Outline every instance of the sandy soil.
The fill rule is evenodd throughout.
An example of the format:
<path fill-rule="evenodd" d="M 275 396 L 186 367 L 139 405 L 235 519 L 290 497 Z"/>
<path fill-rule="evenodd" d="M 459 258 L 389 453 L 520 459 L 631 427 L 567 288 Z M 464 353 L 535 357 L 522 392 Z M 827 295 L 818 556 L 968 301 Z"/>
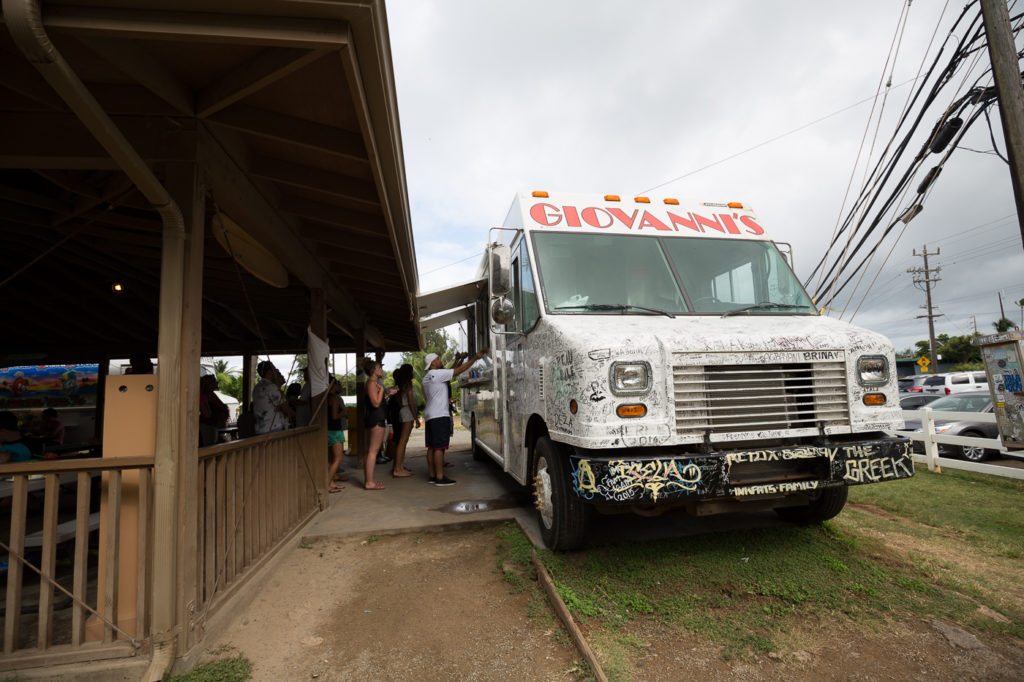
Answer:
<path fill-rule="evenodd" d="M 293 549 L 232 628 L 207 646 L 216 659 L 239 651 L 253 662 L 255 680 L 577 680 L 581 673 L 578 656 L 545 603 L 531 594 L 538 584 L 531 582 L 527 591 L 515 592 L 499 568 L 494 529 L 365 539 L 332 539 Z"/>
<path fill-rule="evenodd" d="M 253 602 L 228 631 L 207 645 L 217 658 L 238 651 L 253 661 L 255 680 L 567 680 L 592 679 L 541 594 L 538 584 L 528 580 L 526 591 L 515 591 L 499 568 L 494 529 L 459 532 L 320 541 L 312 546 L 292 548 Z M 1013 638 L 974 634 L 948 623 L 927 619 L 864 625 L 841 618 L 823 619 L 790 630 L 779 644 L 779 651 L 736 660 L 723 660 L 720 648 L 686 631 L 649 622 L 636 630 L 626 669 L 605 665 L 613 680 L 627 680 L 1020 680 L 1024 679 L 1024 643 Z M 886 538 L 890 552 L 934 552 L 966 572 L 982 570 L 996 578 L 1006 598 L 1019 608 L 1024 600 L 1016 584 L 1016 563 L 977 558 L 944 543 L 933 548 L 900 533 Z M 594 646 L 603 655 L 615 646 L 599 640 L 601 632 L 592 632 Z M 981 606 L 979 613 L 985 617 L 1002 617 Z"/>

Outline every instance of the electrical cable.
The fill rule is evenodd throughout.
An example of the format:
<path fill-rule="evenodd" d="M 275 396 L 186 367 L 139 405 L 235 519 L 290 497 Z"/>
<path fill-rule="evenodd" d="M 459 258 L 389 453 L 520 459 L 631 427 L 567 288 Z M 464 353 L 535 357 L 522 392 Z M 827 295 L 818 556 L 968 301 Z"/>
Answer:
<path fill-rule="evenodd" d="M 883 215 L 891 208 L 899 190 L 906 187 L 927 155 L 930 145 L 946 119 L 959 108 L 974 105 L 976 110 L 956 137 L 955 142 L 945 156 L 943 163 L 956 148 L 968 129 L 994 100 L 989 94 L 989 89 L 975 87 L 948 108 L 931 135 L 888 197 L 878 209 L 878 215 L 863 233 L 856 246 L 826 268 L 827 258 L 823 258 L 815 267 L 808 281 L 824 268 L 825 276 L 832 280 L 829 286 L 818 289 L 814 298 L 819 304 L 830 305 L 835 297 L 850 281 L 849 277 L 839 285 L 840 275 L 848 269 L 868 238 L 877 228 Z M 970 22 L 963 38 L 958 41 L 956 51 L 942 70 L 923 101 L 923 105 L 893 156 L 885 163 L 880 159 L 873 174 L 878 188 L 869 196 L 863 194 L 851 210 L 840 232 L 846 231 L 860 204 L 871 211 L 880 198 L 878 180 L 887 181 L 892 176 L 895 163 L 906 149 L 926 110 L 934 101 L 940 92 L 965 65 L 966 58 L 977 51 L 972 47 L 981 39 L 983 32 L 979 14 Z M 941 49 L 932 64 L 925 79 L 913 97 L 914 102 L 920 97 L 941 59 Z M 851 244 L 860 231 L 863 221 L 859 221 L 847 238 Z M 951 35 L 966 16 L 966 7 L 955 22 Z M 891 223 L 878 241 L 883 241 L 895 226 Z M 905 115 L 897 128 L 897 134 L 907 120 Z M 863 267 L 868 260 L 864 258 L 854 271 Z M 968 75 L 973 69 L 973 65 L 965 70 Z M 877 245 L 871 252 L 877 251 Z"/>
<path fill-rule="evenodd" d="M 912 0 L 908 0 L 903 6 L 886 60 L 870 111 L 865 126 L 840 207 L 833 230 L 832 237 L 834 242 L 850 192 L 868 133 L 871 127 L 871 122 L 874 116 L 875 107 L 885 79 L 885 72 L 891 60 L 894 71 L 896 58 L 893 53 L 898 37 L 900 45 L 902 41 L 902 34 L 906 27 L 908 11 Z M 881 127 L 882 113 L 892 80 L 892 72 L 890 72 L 885 91 L 886 96 L 883 100 L 882 110 L 879 111 L 878 122 L 875 128 L 875 134 L 868 155 L 869 161 L 873 152 L 878 132 Z M 869 164 L 865 163 L 865 175 L 862 184 L 866 181 Z M 827 258 L 829 254 L 828 249 L 823 257 Z"/>
<path fill-rule="evenodd" d="M 862 215 L 866 215 L 877 198 L 878 189 L 891 176 L 895 164 L 901 156 L 914 132 L 919 124 L 924 111 L 934 98 L 938 87 L 943 81 L 943 75 L 951 68 L 948 64 L 939 77 L 938 83 L 932 87 L 932 92 L 910 130 L 904 137 L 897 149 L 895 154 L 886 164 L 884 162 L 900 130 L 906 122 L 909 111 L 920 96 L 940 61 L 945 48 L 945 44 L 937 54 L 917 90 L 908 101 L 903 111 L 889 144 L 876 165 L 875 170 L 872 174 L 873 179 L 871 187 L 862 192 L 861 196 L 851 209 L 843 226 L 840 230 L 840 234 L 848 228 L 855 215 L 863 208 Z M 955 22 L 950 34 L 955 30 L 966 14 L 966 7 Z M 828 260 L 824 257 L 815 268 L 807 282 L 811 280 L 816 272 Z M 848 239 L 852 241 L 863 222 L 863 217 L 858 223 Z M 962 40 L 950 63 L 956 64 L 957 57 L 962 51 Z M 868 229 L 869 233 L 874 229 L 878 221 L 876 220 Z M 874 195 L 874 199 L 868 200 L 865 191 Z M 833 246 L 839 235 L 838 234 L 829 248 Z M 974 24 L 978 21 L 976 17 Z"/>

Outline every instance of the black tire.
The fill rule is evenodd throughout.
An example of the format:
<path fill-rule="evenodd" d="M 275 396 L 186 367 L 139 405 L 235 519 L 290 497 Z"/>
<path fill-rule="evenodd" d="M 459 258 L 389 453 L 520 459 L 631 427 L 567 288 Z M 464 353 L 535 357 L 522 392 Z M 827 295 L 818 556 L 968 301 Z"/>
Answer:
<path fill-rule="evenodd" d="M 819 497 L 806 506 L 785 507 L 775 508 L 776 513 L 785 520 L 796 523 L 807 524 L 819 523 L 837 516 L 845 506 L 848 496 L 848 486 L 826 488 L 822 491 Z"/>
<path fill-rule="evenodd" d="M 476 431 L 475 414 L 471 416 L 471 451 L 473 459 L 478 462 L 483 462 L 490 458 L 478 445 L 476 441 Z"/>
<path fill-rule="evenodd" d="M 533 474 L 534 497 L 542 538 L 549 549 L 560 551 L 578 549 L 584 544 L 585 537 L 593 512 L 592 507 L 584 502 L 572 491 L 568 449 L 553 442 L 546 436 L 539 438 L 534 447 Z"/>
<path fill-rule="evenodd" d="M 988 459 L 993 452 L 984 448 L 964 445 L 959 447 L 961 456 L 965 460 L 973 462 L 982 462 Z M 973 431 L 970 431 L 959 434 L 965 437 L 972 437 L 985 438 L 983 434 Z"/>

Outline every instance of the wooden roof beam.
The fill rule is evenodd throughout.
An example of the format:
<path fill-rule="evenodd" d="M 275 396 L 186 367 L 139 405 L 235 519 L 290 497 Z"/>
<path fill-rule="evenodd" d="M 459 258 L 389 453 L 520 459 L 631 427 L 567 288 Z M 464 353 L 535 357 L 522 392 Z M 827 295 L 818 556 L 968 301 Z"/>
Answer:
<path fill-rule="evenodd" d="M 373 183 L 360 180 L 347 176 L 311 167 L 276 159 L 257 157 L 249 165 L 249 173 L 274 182 L 324 193 L 362 204 L 369 210 L 379 210 L 380 206 L 376 188 Z"/>
<path fill-rule="evenodd" d="M 379 216 L 355 211 L 326 203 L 303 199 L 292 198 L 284 201 L 281 207 L 283 211 L 302 218 L 374 236 L 387 237 L 387 231 L 386 226 Z"/>
<path fill-rule="evenodd" d="M 252 60 L 235 69 L 202 90 L 196 97 L 196 115 L 200 118 L 204 118 L 223 109 L 285 76 L 323 57 L 328 52 L 324 50 L 282 49 L 276 48 L 263 51 Z"/>
<path fill-rule="evenodd" d="M 167 11 L 139 9 L 82 7 L 50 5 L 44 15 L 44 23 L 47 28 L 71 30 L 77 35 L 155 40 L 188 41 L 228 44 L 260 45 L 309 49 L 336 49 L 351 42 L 351 36 L 347 25 L 344 21 L 261 15 L 249 13 L 232 15 L 206 12 Z"/>
<path fill-rule="evenodd" d="M 42 112 L 0 112 L 0 168 L 63 169 L 83 168 L 120 170 L 114 161 L 74 114 Z M 189 161 L 193 159 L 195 131 L 188 128 L 187 122 L 140 118 L 131 116 L 112 116 L 114 123 L 144 159 L 151 162 L 180 160 Z"/>
<path fill-rule="evenodd" d="M 236 104 L 211 116 L 208 121 L 245 133 L 284 143 L 331 154 L 347 161 L 354 177 L 368 177 L 370 165 L 366 157 L 366 148 L 360 135 L 343 129 L 242 104 Z"/>
<path fill-rule="evenodd" d="M 194 116 L 195 100 L 193 93 L 163 64 L 153 57 L 151 52 L 140 48 L 133 42 L 108 38 L 85 38 L 81 41 L 90 49 L 107 61 L 110 65 L 131 77 L 148 90 L 169 104 L 178 112 L 187 116 Z"/>
<path fill-rule="evenodd" d="M 378 332 L 367 324 L 365 314 L 353 303 L 354 299 L 328 271 L 313 253 L 308 250 L 291 225 L 268 201 L 210 131 L 201 126 L 198 149 L 198 162 L 205 172 L 216 199 L 222 208 L 252 236 L 277 256 L 288 271 L 310 289 L 324 289 L 328 305 L 343 315 L 346 322 L 357 329 L 366 327 L 366 335 L 371 344 L 379 346 L 382 340 Z"/>

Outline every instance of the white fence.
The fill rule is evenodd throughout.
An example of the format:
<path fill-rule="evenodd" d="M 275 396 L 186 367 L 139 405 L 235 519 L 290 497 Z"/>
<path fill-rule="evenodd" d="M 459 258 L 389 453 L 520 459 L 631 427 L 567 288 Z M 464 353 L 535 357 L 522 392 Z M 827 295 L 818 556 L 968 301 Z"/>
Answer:
<path fill-rule="evenodd" d="M 927 405 L 918 410 L 903 410 L 903 416 L 907 419 L 920 419 L 922 426 L 921 431 L 915 432 L 899 430 L 895 434 L 923 443 L 925 454 L 913 454 L 915 462 L 927 464 L 929 471 L 941 472 L 941 466 L 975 472 L 1019 479 L 1024 479 L 1024 469 L 992 464 L 971 462 L 965 460 L 940 457 L 938 444 L 962 445 L 986 448 L 1006 453 L 999 438 L 993 439 L 939 434 L 935 433 L 935 412 Z M 964 412 L 953 412 L 943 411 L 938 413 L 938 418 L 942 421 L 958 420 L 996 424 L 996 418 L 993 413 Z"/>

